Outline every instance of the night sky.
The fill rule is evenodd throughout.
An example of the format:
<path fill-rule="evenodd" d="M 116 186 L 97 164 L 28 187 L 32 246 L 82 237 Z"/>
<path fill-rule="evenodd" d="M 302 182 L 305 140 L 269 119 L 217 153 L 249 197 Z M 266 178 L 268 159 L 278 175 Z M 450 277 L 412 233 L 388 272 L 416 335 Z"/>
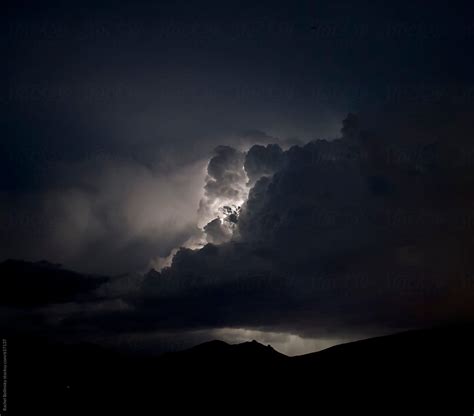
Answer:
<path fill-rule="evenodd" d="M 291 355 L 311 351 L 344 341 L 416 328 L 471 321 L 474 317 L 474 106 L 473 17 L 468 2 L 395 2 L 391 5 L 344 1 L 246 2 L 103 1 L 16 1 L 3 6 L 0 28 L 2 55 L 0 90 L 0 262 L 0 272 L 9 277 L 0 279 L 0 326 L 3 332 L 39 335 L 67 341 L 88 341 L 138 350 L 164 351 L 215 338 L 233 341 L 257 339 Z"/>

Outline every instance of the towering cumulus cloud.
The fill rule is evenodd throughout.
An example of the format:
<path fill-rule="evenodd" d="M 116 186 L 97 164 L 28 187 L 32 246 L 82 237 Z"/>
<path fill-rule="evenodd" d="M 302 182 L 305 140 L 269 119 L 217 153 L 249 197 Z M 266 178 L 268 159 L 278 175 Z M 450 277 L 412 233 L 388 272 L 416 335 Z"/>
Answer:
<path fill-rule="evenodd" d="M 197 230 L 187 242 L 178 244 L 168 261 L 145 275 L 111 279 L 83 297 L 90 311 L 86 316 L 79 313 L 85 308 L 76 304 L 56 305 L 42 312 L 58 333 L 75 327 L 86 328 L 92 334 L 110 335 L 190 333 L 219 330 L 230 332 L 243 328 L 271 333 L 288 333 L 309 338 L 339 339 L 465 320 L 474 319 L 474 258 L 470 255 L 473 250 L 474 146 L 470 141 L 474 128 L 470 120 L 455 119 L 455 129 L 447 121 L 450 117 L 410 117 L 397 113 L 385 114 L 383 120 L 377 116 L 361 118 L 351 115 L 343 122 L 341 137 L 334 140 L 317 140 L 283 150 L 277 144 L 255 145 L 244 151 L 225 146 L 218 146 L 207 164 L 206 178 L 198 177 L 203 193 L 196 198 Z"/>
<path fill-rule="evenodd" d="M 170 267 L 145 279 L 140 295 L 132 300 L 138 310 L 144 308 L 157 326 L 196 327 L 242 326 L 297 331 L 303 334 L 314 334 L 329 326 L 335 331 L 376 331 L 381 328 L 406 328 L 472 317 L 474 294 L 471 277 L 474 261 L 467 253 L 474 247 L 471 235 L 472 214 L 468 200 L 474 200 L 473 167 L 466 155 L 474 153 L 467 136 L 454 136 L 447 126 L 430 126 L 420 131 L 420 118 L 401 118 L 397 115 L 372 129 L 370 124 L 351 115 L 343 122 L 342 137 L 333 141 L 318 140 L 283 151 L 277 145 L 255 146 L 244 154 L 228 147 L 218 148 L 209 165 L 206 192 L 200 211 L 212 214 L 204 228 L 209 244 L 198 250 L 182 249 L 177 252 Z M 229 218 L 216 212 L 226 204 L 239 205 L 243 201 L 239 213 L 229 210 Z M 181 312 L 171 317 L 165 306 L 171 303 Z"/>

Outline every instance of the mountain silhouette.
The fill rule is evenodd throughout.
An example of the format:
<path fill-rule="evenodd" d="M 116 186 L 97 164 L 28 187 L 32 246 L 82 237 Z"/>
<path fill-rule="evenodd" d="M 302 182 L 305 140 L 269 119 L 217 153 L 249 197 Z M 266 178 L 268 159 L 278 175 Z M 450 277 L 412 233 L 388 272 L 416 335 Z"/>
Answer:
<path fill-rule="evenodd" d="M 12 339 L 10 343 L 9 384 L 11 414 L 63 414 L 71 415 L 118 414 L 158 414 L 166 410 L 176 412 L 187 411 L 225 414 L 234 412 L 307 411 L 316 414 L 345 414 L 349 413 L 380 414 L 473 414 L 474 404 L 472 376 L 474 368 L 474 330 L 471 325 L 409 332 L 339 345 L 322 351 L 295 357 L 289 357 L 255 341 L 232 345 L 221 341 L 211 341 L 183 351 L 166 353 L 158 357 L 130 356 L 90 344 L 71 345 L 51 344 L 40 340 Z"/>
<path fill-rule="evenodd" d="M 260 360 L 269 360 L 287 358 L 285 355 L 278 352 L 269 345 L 265 346 L 254 340 L 250 342 L 245 342 L 237 344 L 229 344 L 223 341 L 217 340 L 213 340 L 196 346 L 186 350 L 170 353 L 166 358 L 173 359 L 198 359 L 200 363 L 203 360 L 215 360 L 219 359 L 234 360 L 256 359 Z"/>

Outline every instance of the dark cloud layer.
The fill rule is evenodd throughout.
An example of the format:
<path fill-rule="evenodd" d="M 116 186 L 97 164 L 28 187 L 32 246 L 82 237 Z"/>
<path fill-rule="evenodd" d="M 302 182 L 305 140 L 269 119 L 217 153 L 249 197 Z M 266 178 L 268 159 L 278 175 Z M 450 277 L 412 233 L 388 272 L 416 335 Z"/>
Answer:
<path fill-rule="evenodd" d="M 98 276 L 88 276 L 63 269 L 61 266 L 45 262 L 32 263 L 16 260 L 8 260 L 0 264 L 0 305 L 12 307 L 38 307 L 50 304 L 83 301 L 94 299 L 93 292 L 106 282 L 109 278 Z"/>
<path fill-rule="evenodd" d="M 471 119 L 442 117 L 428 118 L 422 111 L 415 117 L 405 111 L 387 114 L 384 124 L 377 115 L 349 116 L 344 120 L 341 137 L 333 141 L 317 140 L 284 151 L 276 145 L 257 145 L 244 152 L 227 147 L 218 148 L 208 164 L 208 178 L 201 207 L 221 198 L 236 196 L 248 184 L 248 198 L 238 210 L 223 207 L 228 216 L 208 222 L 204 230 L 210 243 L 199 249 L 182 248 L 174 255 L 171 266 L 145 275 L 126 275 L 110 279 L 99 287 L 82 286 L 73 275 L 64 277 L 55 296 L 43 296 L 41 314 L 24 309 L 25 304 L 37 304 L 28 296 L 23 302 L 17 285 L 13 304 L 4 303 L 8 313 L 24 313 L 55 334 L 82 334 L 89 337 L 126 336 L 133 334 L 183 333 L 218 328 L 247 328 L 317 337 L 327 333 L 349 336 L 473 319 L 474 271 L 472 228 L 474 224 L 472 211 L 474 171 Z M 47 276 L 46 280 L 35 281 L 40 293 L 48 293 L 54 276 Z M 88 294 L 80 304 L 75 297 L 83 288 Z M 231 220 L 233 227 L 223 229 L 223 222 Z"/>
<path fill-rule="evenodd" d="M 343 122 L 341 137 L 332 141 L 318 140 L 284 150 L 276 145 L 257 145 L 244 152 L 227 147 L 218 148 L 208 164 L 208 178 L 201 206 L 245 190 L 242 186 L 249 185 L 247 199 L 238 210 L 222 208 L 229 216 L 208 222 L 204 230 L 210 243 L 199 249 L 181 248 L 174 255 L 171 266 L 145 275 L 133 274 L 115 277 L 100 285 L 84 286 L 74 275 L 62 277 L 54 296 L 42 296 L 42 301 L 26 296 L 22 302 L 20 286 L 3 306 L 6 316 L 24 314 L 35 326 L 55 336 L 84 337 L 95 340 L 110 337 L 116 339 L 189 333 L 200 339 L 196 331 L 224 328 L 252 328 L 265 331 L 294 333 L 305 337 L 366 335 L 401 329 L 474 319 L 474 261 L 470 255 L 474 248 L 472 207 L 474 183 L 474 147 L 470 140 L 473 129 L 468 118 L 437 117 L 425 125 L 422 120 L 429 120 L 422 111 L 415 117 L 405 111 L 387 114 L 383 124 L 377 115 L 349 116 Z M 39 293 L 48 294 L 55 275 L 34 281 Z M 223 229 L 223 223 L 232 219 L 232 227 Z M 24 306 L 32 304 L 39 310 L 27 310 Z M 32 330 L 31 325 L 23 324 L 25 330 Z"/>
<path fill-rule="evenodd" d="M 474 264 L 468 253 L 473 249 L 472 230 L 473 166 L 465 156 L 472 153 L 471 130 L 464 129 L 462 135 L 439 120 L 426 128 L 409 118 L 403 121 L 400 115 L 394 115 L 395 125 L 389 117 L 385 131 L 362 126 L 355 116 L 349 116 L 344 122 L 342 138 L 332 141 L 319 140 L 282 152 L 274 173 L 270 175 L 267 161 L 280 153 L 275 147 L 253 147 L 247 154 L 245 163 L 256 181 L 243 208 L 233 240 L 218 246 L 210 244 L 200 250 L 181 249 L 175 256 L 171 267 L 145 280 L 142 292 L 135 300 L 139 309 L 145 308 L 149 317 L 157 316 L 156 324 L 185 327 L 226 325 L 294 329 L 310 334 L 324 327 L 395 328 L 429 325 L 459 319 L 471 319 L 473 311 L 469 305 L 474 296 L 472 274 Z M 166 314 L 170 304 L 174 312 Z"/>

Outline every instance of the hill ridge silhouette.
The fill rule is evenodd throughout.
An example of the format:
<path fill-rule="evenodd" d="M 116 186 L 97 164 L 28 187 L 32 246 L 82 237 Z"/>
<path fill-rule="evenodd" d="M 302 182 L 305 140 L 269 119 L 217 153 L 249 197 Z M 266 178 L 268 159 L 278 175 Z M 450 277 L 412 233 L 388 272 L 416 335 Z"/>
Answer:
<path fill-rule="evenodd" d="M 204 411 L 221 410 L 228 406 L 241 412 L 252 410 L 270 411 L 312 409 L 316 412 L 335 414 L 363 411 L 367 414 L 428 414 L 471 415 L 474 409 L 471 378 L 474 373 L 474 333 L 472 325 L 467 325 L 406 332 L 342 344 L 316 352 L 293 357 L 289 357 L 255 341 L 232 344 L 219 340 L 210 341 L 185 350 L 167 353 L 160 356 L 133 356 L 108 350 L 98 346 L 51 344 L 40 340 L 13 338 L 9 341 L 10 396 L 9 405 L 21 414 L 32 414 L 44 405 L 46 397 L 53 397 L 47 403 L 47 414 L 77 415 L 92 414 L 150 414 L 150 409 L 157 411 L 164 406 L 180 411 Z"/>

